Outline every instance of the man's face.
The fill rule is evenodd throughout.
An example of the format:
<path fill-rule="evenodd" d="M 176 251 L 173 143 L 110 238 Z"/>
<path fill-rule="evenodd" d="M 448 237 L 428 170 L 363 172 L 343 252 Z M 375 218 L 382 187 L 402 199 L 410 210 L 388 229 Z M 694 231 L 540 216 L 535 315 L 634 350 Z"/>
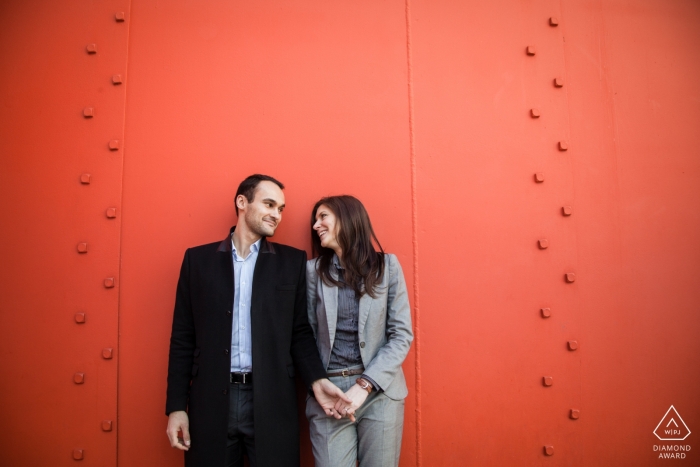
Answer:
<path fill-rule="evenodd" d="M 282 212 L 285 206 L 285 199 L 283 191 L 274 183 L 269 181 L 261 181 L 255 189 L 253 200 L 249 202 L 243 195 L 239 195 L 236 201 L 239 211 L 243 212 L 243 220 L 251 231 L 259 235 L 268 237 L 273 236 L 277 227 L 281 221 L 282 217 Z"/>

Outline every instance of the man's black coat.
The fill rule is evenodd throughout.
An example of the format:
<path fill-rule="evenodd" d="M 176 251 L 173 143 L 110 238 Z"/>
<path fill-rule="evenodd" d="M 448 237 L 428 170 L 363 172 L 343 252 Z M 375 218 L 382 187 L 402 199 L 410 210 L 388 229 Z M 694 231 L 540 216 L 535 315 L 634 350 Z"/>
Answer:
<path fill-rule="evenodd" d="M 230 356 L 234 291 L 231 238 L 227 237 L 224 241 L 191 248 L 186 251 L 178 283 L 170 346 L 166 414 L 180 410 L 188 410 L 192 446 L 185 456 L 187 467 L 224 466 L 228 424 Z M 296 369 L 308 388 L 314 380 L 326 377 L 307 318 L 306 301 L 306 252 L 291 247 L 270 242 L 263 238 L 254 270 L 251 311 L 255 446 L 259 467 L 297 466 L 299 462 L 299 435 L 294 377 Z"/>

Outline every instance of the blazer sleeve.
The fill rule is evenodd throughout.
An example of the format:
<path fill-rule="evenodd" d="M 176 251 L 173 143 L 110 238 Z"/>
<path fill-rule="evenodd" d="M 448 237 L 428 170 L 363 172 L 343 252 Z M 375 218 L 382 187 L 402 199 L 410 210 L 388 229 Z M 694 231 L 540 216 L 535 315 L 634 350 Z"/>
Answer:
<path fill-rule="evenodd" d="M 379 350 L 375 356 L 366 367 L 364 373 L 382 388 L 388 388 L 401 368 L 402 364 L 406 357 L 413 339 L 411 316 L 407 289 L 401 266 L 394 255 L 388 254 L 388 268 L 386 272 L 389 276 L 387 298 L 386 342 Z"/>
<path fill-rule="evenodd" d="M 295 366 L 306 386 L 311 387 L 312 383 L 318 379 L 327 378 L 321 361 L 312 329 L 308 321 L 307 308 L 306 253 L 302 251 L 302 256 L 299 269 L 299 278 L 297 283 L 296 298 L 295 304 L 291 353 L 294 360 Z"/>
<path fill-rule="evenodd" d="M 167 385 L 166 416 L 173 412 L 187 409 L 194 351 L 196 344 L 196 340 L 193 315 L 190 298 L 190 282 L 189 249 L 184 256 L 177 287 L 175 306 L 174 310 L 170 343 Z"/>

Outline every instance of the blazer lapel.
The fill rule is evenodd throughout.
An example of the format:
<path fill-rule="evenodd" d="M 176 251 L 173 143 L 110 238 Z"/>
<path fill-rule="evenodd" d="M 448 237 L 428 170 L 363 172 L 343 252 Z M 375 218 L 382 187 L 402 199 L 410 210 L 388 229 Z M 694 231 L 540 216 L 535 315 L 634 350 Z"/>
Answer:
<path fill-rule="evenodd" d="M 366 293 L 361 296 L 359 303 L 358 336 L 362 342 L 363 333 L 364 329 L 371 307 L 372 303 L 374 299 Z"/>
<path fill-rule="evenodd" d="M 274 266 L 274 260 L 276 253 L 273 245 L 267 241 L 264 236 L 259 246 L 258 255 L 253 273 L 253 279 L 251 303 L 251 324 L 253 317 L 261 311 L 264 292 L 266 289 L 265 282 L 275 277 L 276 273 Z"/>
<path fill-rule="evenodd" d="M 329 354 L 326 364 L 330 357 L 330 353 L 333 348 L 337 322 L 338 294 L 338 288 L 335 286 L 329 286 L 321 279 L 323 294 L 323 298 L 326 312 L 329 340 Z M 336 274 L 331 270 L 331 274 L 334 279 L 337 279 Z"/>

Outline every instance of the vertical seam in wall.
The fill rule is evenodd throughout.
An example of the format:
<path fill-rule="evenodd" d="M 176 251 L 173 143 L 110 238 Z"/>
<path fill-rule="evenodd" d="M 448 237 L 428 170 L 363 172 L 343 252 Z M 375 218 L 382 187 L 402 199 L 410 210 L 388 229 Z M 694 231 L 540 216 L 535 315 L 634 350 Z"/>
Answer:
<path fill-rule="evenodd" d="M 120 397 L 119 392 L 119 385 L 121 366 L 121 299 L 123 286 L 122 279 L 122 253 L 124 222 L 124 186 L 126 147 L 126 122 L 127 88 L 129 79 L 128 67 L 129 57 L 130 32 L 132 5 L 132 1 L 129 0 L 126 21 L 126 51 L 124 65 L 123 94 L 124 92 L 122 111 L 122 133 L 121 138 L 123 142 L 122 147 L 121 176 L 120 199 L 119 203 L 122 214 L 121 217 L 119 237 L 119 262 L 118 271 L 119 283 L 117 309 L 117 363 L 116 394 L 116 412 L 115 417 L 116 421 L 115 446 L 115 465 L 119 467 L 119 441 L 120 437 L 119 402 Z"/>
<path fill-rule="evenodd" d="M 569 90 L 572 83 L 569 60 L 567 51 L 566 34 L 565 30 L 567 23 L 564 14 L 564 0 L 559 0 L 559 16 L 561 21 L 560 28 L 562 40 L 561 47 L 564 64 L 564 77 L 565 81 L 564 94 L 566 102 L 566 119 L 567 133 L 566 137 L 572 146 L 569 151 L 578 151 L 578 147 L 573 139 L 573 134 L 571 124 L 571 117 L 574 113 L 571 102 Z M 574 323 L 574 327 L 576 334 L 580 335 L 583 328 L 580 301 L 581 293 L 579 289 L 574 290 L 574 303 L 573 310 L 575 318 Z M 578 360 L 578 397 L 573 399 L 578 408 L 584 410 L 583 404 L 582 365 L 583 355 L 580 350 L 575 353 Z M 576 254 L 575 265 L 576 272 L 579 273 L 581 265 L 577 223 L 578 215 L 569 221 L 573 221 L 574 229 L 574 246 Z M 576 181 L 575 162 L 571 160 L 570 167 L 572 196 L 571 201 L 577 210 L 576 204 L 577 198 Z M 574 442 L 578 445 L 581 453 L 580 465 L 585 465 L 585 449 L 580 441 L 583 437 L 580 430 L 575 433 L 579 436 Z"/>
<path fill-rule="evenodd" d="M 414 120 L 412 69 L 411 27 L 410 0 L 405 0 L 406 28 L 407 70 L 408 117 L 410 152 L 411 186 L 412 228 L 413 278 L 414 339 L 415 357 L 415 394 L 416 436 L 415 440 L 416 450 L 416 466 L 422 466 L 422 458 L 421 439 L 422 435 L 421 404 L 421 376 L 420 353 L 420 317 L 419 294 L 418 241 L 417 223 L 416 164 L 414 129 Z"/>

